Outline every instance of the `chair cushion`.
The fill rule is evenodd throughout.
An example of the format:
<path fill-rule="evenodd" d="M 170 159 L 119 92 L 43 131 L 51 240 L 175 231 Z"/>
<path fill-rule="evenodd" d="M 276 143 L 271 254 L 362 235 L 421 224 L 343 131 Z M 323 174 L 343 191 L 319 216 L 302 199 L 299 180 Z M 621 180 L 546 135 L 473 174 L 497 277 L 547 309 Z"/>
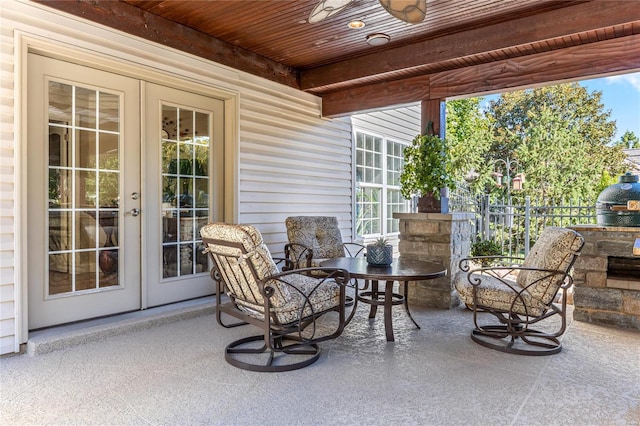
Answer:
<path fill-rule="evenodd" d="M 523 267 L 563 271 L 567 273 L 583 244 L 583 237 L 571 229 L 556 227 L 547 227 L 543 231 L 523 262 Z M 546 272 L 521 270 L 517 278 L 517 282 L 520 287 L 527 289 L 531 296 L 539 300 L 544 304 L 550 304 L 564 280 L 564 276 L 557 274 L 551 276 Z"/>
<path fill-rule="evenodd" d="M 297 321 L 302 318 L 328 310 L 339 306 L 339 285 L 333 280 L 325 280 L 321 283 L 321 279 L 301 274 L 292 274 L 281 277 L 283 281 L 291 285 L 281 284 L 276 280 L 269 281 L 266 285 L 273 284 L 280 285 L 288 288 L 290 297 L 283 304 L 276 306 L 272 306 L 271 312 L 280 324 L 289 324 Z M 263 319 L 263 306 L 243 304 L 248 310 L 249 314 L 259 319 Z M 307 297 L 308 303 L 305 302 Z"/>
<path fill-rule="evenodd" d="M 470 282 L 480 282 L 480 285 L 476 287 L 478 306 L 489 307 L 505 311 L 511 311 L 520 314 L 537 316 L 542 314 L 546 310 L 546 306 L 539 301 L 531 297 L 531 295 L 520 287 L 517 282 L 506 277 L 500 278 L 486 274 L 472 273 L 470 277 L 467 272 L 458 272 L 454 278 L 454 285 L 463 303 L 470 305 L 474 305 L 473 294 L 473 286 Z M 522 291 L 522 300 L 516 296 Z"/>
<path fill-rule="evenodd" d="M 226 285 L 227 294 L 232 297 L 237 306 L 247 314 L 259 319 L 264 319 L 264 299 L 259 289 L 258 282 L 278 273 L 278 269 L 258 230 L 250 225 L 238 225 L 219 223 L 205 225 L 201 230 L 201 236 L 233 243 L 241 244 L 247 252 L 243 257 L 240 248 L 210 243 L 208 248 L 213 252 L 230 256 L 219 256 L 218 267 Z M 282 324 L 289 324 L 307 316 L 327 310 L 339 305 L 339 286 L 335 281 L 298 274 L 284 275 L 279 281 L 275 279 L 267 281 L 266 285 L 271 285 L 277 290 L 270 299 L 272 315 Z M 258 280 L 251 271 L 251 266 L 256 272 Z M 304 302 L 308 296 L 309 304 Z"/>
<path fill-rule="evenodd" d="M 261 312 L 264 300 L 258 286 L 258 280 L 262 280 L 279 272 L 277 266 L 273 260 L 270 253 L 259 232 L 256 228 L 250 225 L 240 225 L 220 223 L 214 223 L 203 226 L 200 232 L 202 237 L 216 239 L 227 242 L 241 244 L 247 252 L 243 257 L 241 249 L 224 245 L 209 244 L 208 248 L 213 252 L 233 257 L 223 257 L 218 264 L 227 288 L 228 294 L 237 299 L 238 303 L 250 306 L 259 305 Z M 284 305 L 286 299 L 290 297 L 287 285 L 277 284 L 277 292 L 272 298 L 272 303 L 275 307 Z M 256 276 L 251 271 L 251 267 L 255 270 Z"/>
<path fill-rule="evenodd" d="M 312 249 L 314 258 L 332 258 L 345 256 L 342 240 L 337 218 L 328 216 L 296 216 L 292 217 L 288 217 L 285 221 L 289 242 L 303 245 Z M 300 254 L 295 251 L 299 248 L 293 247 L 294 255 L 297 259 Z"/>

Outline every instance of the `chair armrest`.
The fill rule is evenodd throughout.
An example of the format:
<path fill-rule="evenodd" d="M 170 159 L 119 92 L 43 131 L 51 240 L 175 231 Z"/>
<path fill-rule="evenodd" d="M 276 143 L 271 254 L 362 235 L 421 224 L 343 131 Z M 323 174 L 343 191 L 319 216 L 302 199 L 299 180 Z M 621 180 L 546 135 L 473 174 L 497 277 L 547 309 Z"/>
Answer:
<path fill-rule="evenodd" d="M 523 293 L 542 302 L 539 298 L 533 296 L 529 290 L 533 286 L 537 285 L 541 281 L 548 279 L 556 275 L 562 280 L 562 283 L 554 293 L 554 296 L 561 289 L 565 290 L 573 284 L 573 279 L 569 272 L 558 270 L 525 267 L 517 265 L 512 266 L 496 267 L 485 267 L 469 270 L 467 274 L 467 281 L 474 287 L 478 287 L 482 285 L 482 275 L 485 274 L 491 276 L 499 281 L 513 292 L 517 297 L 513 300 L 520 299 L 524 306 L 526 303 L 522 298 Z M 523 271 L 532 271 L 545 273 L 545 275 L 536 279 L 524 287 L 517 286 L 515 287 L 504 278 L 514 272 L 521 272 Z"/>
<path fill-rule="evenodd" d="M 361 253 L 362 255 L 366 247 L 362 244 L 353 242 L 347 242 L 342 244 L 344 249 L 349 257 L 358 257 Z"/>
<path fill-rule="evenodd" d="M 524 261 L 524 257 L 520 257 L 497 255 L 493 256 L 476 256 L 468 257 L 464 258 L 459 261 L 459 269 L 464 272 L 467 272 L 471 270 L 473 264 L 477 264 L 482 265 L 482 268 L 475 268 L 474 270 L 480 269 L 484 269 L 488 265 L 488 261 L 508 260 L 513 262 L 516 266 Z"/>
<path fill-rule="evenodd" d="M 257 283 L 264 300 L 264 312 L 270 314 L 266 315 L 269 328 L 276 327 L 298 334 L 300 342 L 314 341 L 318 342 L 339 336 L 344 328 L 352 319 L 356 311 L 358 292 L 357 281 L 352 282 L 349 272 L 345 269 L 327 268 L 305 268 L 286 271 L 266 277 Z M 280 318 L 277 312 L 272 311 L 271 299 L 276 293 L 278 287 L 288 287 L 288 292 L 297 294 L 285 310 L 285 318 Z M 317 323 L 317 319 L 322 315 L 331 311 L 337 311 L 339 320 L 333 333 L 320 336 L 315 333 L 325 334 Z M 346 311 L 347 301 L 347 286 L 355 292 L 353 307 L 348 315 Z M 295 275 L 300 278 L 288 280 L 287 276 Z M 292 312 L 296 312 L 293 317 L 288 317 Z M 305 330 L 309 330 L 311 334 L 304 332 Z M 333 288 L 337 283 L 338 289 Z M 299 287 L 296 282 L 300 283 Z"/>
<path fill-rule="evenodd" d="M 285 257 L 281 258 L 282 257 L 272 257 L 272 258 L 277 266 L 279 266 L 279 267 L 281 271 L 285 271 L 295 269 L 293 263 L 291 260 Z"/>
<path fill-rule="evenodd" d="M 313 249 L 302 244 L 296 243 L 287 243 L 284 248 L 284 252 L 285 256 L 289 261 L 282 270 L 285 271 L 285 270 L 305 268 L 311 266 L 311 261 L 313 257 Z"/>
<path fill-rule="evenodd" d="M 314 267 L 308 268 L 301 268 L 284 271 L 264 278 L 261 282 L 265 283 L 271 280 L 278 280 L 283 277 L 294 274 L 306 275 L 314 278 L 319 282 L 323 282 L 329 280 L 334 280 L 341 285 L 346 285 L 350 280 L 350 275 L 348 271 L 344 269 L 338 268 Z M 313 274 L 316 272 L 320 272 L 323 274 Z"/>
<path fill-rule="evenodd" d="M 263 296 L 265 312 L 271 311 L 270 303 L 270 299 L 274 294 L 276 290 L 276 286 L 286 286 L 289 290 L 295 292 L 302 297 L 303 301 L 299 307 L 301 311 L 308 307 L 313 307 L 312 299 L 315 293 L 319 291 L 322 286 L 329 283 L 339 285 L 339 303 L 342 308 L 341 311 L 342 320 L 344 320 L 344 307 L 346 304 L 346 288 L 349 287 L 355 292 L 354 300 L 357 300 L 358 294 L 358 288 L 357 281 L 352 282 L 349 271 L 348 270 L 337 268 L 313 267 L 315 268 L 303 268 L 286 271 L 266 277 L 257 283 Z M 315 283 L 310 287 L 300 288 L 285 278 L 291 275 L 296 275 L 303 276 L 307 283 L 310 281 Z M 354 308 L 345 323 L 349 323 L 355 312 L 355 304 Z M 313 316 L 320 312 L 313 312 Z"/>

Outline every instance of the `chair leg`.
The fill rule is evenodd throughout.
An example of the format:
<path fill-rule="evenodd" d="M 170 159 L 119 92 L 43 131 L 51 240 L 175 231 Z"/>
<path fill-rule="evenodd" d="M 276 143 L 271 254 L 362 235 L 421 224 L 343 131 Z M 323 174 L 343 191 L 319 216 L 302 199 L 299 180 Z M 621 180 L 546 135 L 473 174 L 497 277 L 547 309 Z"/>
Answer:
<path fill-rule="evenodd" d="M 276 339 L 275 349 L 268 349 L 264 341 L 264 335 L 258 335 L 237 340 L 229 344 L 225 350 L 225 358 L 228 363 L 241 369 L 259 372 L 281 372 L 299 369 L 312 364 L 320 358 L 321 348 L 316 344 L 304 344 L 293 338 L 287 336 Z"/>

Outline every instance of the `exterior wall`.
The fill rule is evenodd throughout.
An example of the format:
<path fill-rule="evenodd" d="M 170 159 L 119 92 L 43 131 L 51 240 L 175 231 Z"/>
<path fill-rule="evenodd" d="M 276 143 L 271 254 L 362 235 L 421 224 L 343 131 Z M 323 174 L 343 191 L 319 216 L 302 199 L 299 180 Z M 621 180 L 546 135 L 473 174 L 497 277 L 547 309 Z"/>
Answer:
<path fill-rule="evenodd" d="M 386 110 L 377 111 L 364 114 L 352 115 L 352 121 L 354 128 L 365 131 L 399 141 L 403 141 L 410 142 L 417 135 L 421 133 L 420 127 L 421 121 L 421 109 L 420 104 L 414 104 L 409 106 Z"/>
<path fill-rule="evenodd" d="M 16 300 L 15 293 L 17 289 L 15 285 L 16 267 L 16 259 L 15 255 L 17 238 L 15 234 L 16 224 L 15 210 L 16 204 L 15 154 L 14 107 L 14 86 L 13 82 L 14 56 L 12 29 L 0 22 L 0 171 L 0 354 L 18 351 L 15 335 L 18 327 L 16 317 Z"/>
<path fill-rule="evenodd" d="M 1 28 L 0 53 L 2 81 L 0 91 L 0 218 L 0 353 L 16 352 L 26 336 L 25 298 L 27 282 L 21 278 L 21 263 L 27 264 L 20 256 L 19 235 L 26 223 L 20 223 L 20 181 L 16 177 L 23 173 L 21 162 L 25 159 L 20 152 L 19 112 L 23 104 L 20 87 L 15 87 L 24 73 L 20 68 L 19 35 L 70 48 L 118 59 L 131 72 L 147 69 L 180 77 L 186 81 L 238 93 L 238 128 L 231 131 L 236 137 L 239 164 L 226 166 L 237 170 L 236 180 L 239 194 L 225 195 L 234 205 L 226 209 L 237 222 L 252 223 L 258 226 L 274 255 L 281 255 L 286 238 L 284 220 L 288 215 L 305 214 L 330 214 L 338 216 L 344 237 L 350 239 L 352 232 L 352 152 L 350 119 L 328 120 L 321 118 L 321 100 L 314 96 L 177 51 L 72 17 L 40 5 L 23 1 L 4 0 L 0 6 Z"/>
<path fill-rule="evenodd" d="M 243 91 L 240 103 L 240 213 L 239 222 L 258 224 L 265 240 L 274 255 L 281 255 L 287 239 L 284 223 L 286 217 L 297 215 L 329 215 L 338 217 L 343 238 L 350 242 L 352 234 L 352 154 L 351 127 L 348 119 L 336 120 L 318 120 L 319 110 L 304 110 L 294 102 L 284 102 L 280 99 L 266 97 L 260 90 Z"/>

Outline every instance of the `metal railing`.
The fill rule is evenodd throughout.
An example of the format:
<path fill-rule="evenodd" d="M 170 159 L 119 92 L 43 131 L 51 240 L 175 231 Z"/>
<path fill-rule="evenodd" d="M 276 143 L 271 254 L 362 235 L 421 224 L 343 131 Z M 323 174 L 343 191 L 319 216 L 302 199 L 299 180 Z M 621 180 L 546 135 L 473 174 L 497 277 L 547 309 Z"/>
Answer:
<path fill-rule="evenodd" d="M 473 227 L 476 240 L 491 240 L 501 246 L 503 255 L 516 256 L 525 256 L 533 245 L 544 228 L 551 226 L 558 226 L 563 227 L 580 224 L 596 224 L 596 210 L 594 205 L 582 205 L 580 201 L 572 201 L 547 199 L 532 201 L 529 197 L 525 197 L 523 205 L 500 199 L 492 199 L 487 195 L 477 197 L 461 195 L 450 198 L 450 211 L 465 211 L 474 213 Z"/>

